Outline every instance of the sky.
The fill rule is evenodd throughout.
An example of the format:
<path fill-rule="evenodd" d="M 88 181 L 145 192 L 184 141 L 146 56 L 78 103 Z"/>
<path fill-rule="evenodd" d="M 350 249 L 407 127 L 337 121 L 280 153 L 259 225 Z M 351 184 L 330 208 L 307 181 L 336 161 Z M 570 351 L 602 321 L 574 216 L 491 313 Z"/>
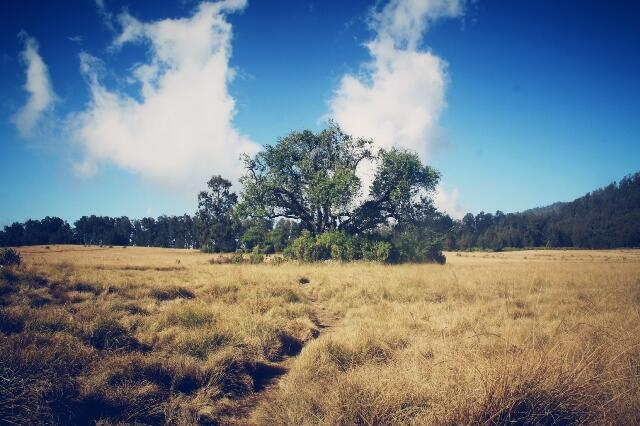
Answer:
<path fill-rule="evenodd" d="M 0 3 L 0 225 L 51 215 L 71 221 L 88 214 L 139 217 L 195 212 L 197 195 L 210 175 L 220 174 L 234 181 L 243 173 L 238 155 L 253 152 L 296 129 L 320 130 L 332 118 L 351 135 L 372 138 L 378 148 L 400 147 L 416 151 L 424 162 L 440 171 L 443 177 L 434 198 L 439 207 L 457 218 L 467 212 L 513 212 L 576 198 L 640 169 L 640 3 L 631 1 L 384 0 L 380 1 L 224 0 L 219 2 L 173 1 L 70 0 L 63 2 L 23 0 Z"/>

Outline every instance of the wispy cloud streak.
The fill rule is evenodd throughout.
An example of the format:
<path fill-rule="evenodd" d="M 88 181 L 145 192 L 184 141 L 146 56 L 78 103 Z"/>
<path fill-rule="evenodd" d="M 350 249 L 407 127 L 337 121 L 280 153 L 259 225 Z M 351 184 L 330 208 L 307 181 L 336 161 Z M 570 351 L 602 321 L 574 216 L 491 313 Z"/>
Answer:
<path fill-rule="evenodd" d="M 47 111 L 51 109 L 56 99 L 55 93 L 52 87 L 47 66 L 43 60 L 39 52 L 39 45 L 36 39 L 23 32 L 19 35 L 24 43 L 24 49 L 21 53 L 21 58 L 26 67 L 26 81 L 24 88 L 28 95 L 26 103 L 13 115 L 12 120 L 22 137 L 29 137 L 40 122 L 42 117 Z"/>

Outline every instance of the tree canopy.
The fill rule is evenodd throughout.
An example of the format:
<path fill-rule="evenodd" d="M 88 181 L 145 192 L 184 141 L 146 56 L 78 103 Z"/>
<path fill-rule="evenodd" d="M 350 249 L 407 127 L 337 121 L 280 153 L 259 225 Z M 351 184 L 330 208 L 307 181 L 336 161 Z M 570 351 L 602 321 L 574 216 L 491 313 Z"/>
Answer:
<path fill-rule="evenodd" d="M 481 212 L 476 215 L 469 213 L 460 221 L 456 222 L 449 236 L 449 249 L 459 249 L 482 248 L 499 250 L 510 247 L 518 248 L 531 247 L 572 247 L 605 249 L 619 247 L 640 247 L 640 172 L 623 178 L 619 183 L 614 183 L 585 195 L 571 202 L 562 202 L 518 213 L 503 214 L 500 210 L 494 214 Z"/>
<path fill-rule="evenodd" d="M 231 182 L 218 175 L 211 178 L 207 183 L 208 190 L 200 192 L 198 196 L 198 210 L 196 214 L 201 228 L 201 246 L 205 248 L 209 251 L 230 251 L 235 250 L 238 230 L 233 215 L 233 210 L 237 203 L 237 195 L 231 191 Z"/>
<path fill-rule="evenodd" d="M 336 230 L 355 234 L 373 230 L 391 220 L 400 222 L 412 216 L 420 209 L 420 205 L 431 202 L 429 195 L 439 180 L 439 173 L 427 165 L 423 165 L 416 154 L 401 149 L 381 150 L 374 154 L 371 140 L 352 137 L 346 134 L 333 122 L 328 128 L 316 134 L 308 130 L 291 133 L 252 157 L 247 155 L 243 156 L 246 172 L 241 181 L 243 187 L 241 209 L 246 215 L 265 219 L 286 218 L 298 220 L 302 227 L 315 235 Z M 369 193 L 365 196 L 362 180 L 359 176 L 359 168 L 365 161 L 373 164 L 374 175 Z"/>

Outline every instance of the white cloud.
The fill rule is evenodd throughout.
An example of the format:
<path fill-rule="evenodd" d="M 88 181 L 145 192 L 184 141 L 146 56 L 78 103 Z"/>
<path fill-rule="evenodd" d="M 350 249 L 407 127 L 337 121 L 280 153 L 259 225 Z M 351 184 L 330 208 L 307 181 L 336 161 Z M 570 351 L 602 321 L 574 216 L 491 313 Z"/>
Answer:
<path fill-rule="evenodd" d="M 428 160 L 434 148 L 441 140 L 441 131 L 438 125 L 438 119 L 445 105 L 445 94 L 447 83 L 446 62 L 429 51 L 422 50 L 419 46 L 425 32 L 434 21 L 441 18 L 461 16 L 463 10 L 463 0 L 391 0 L 380 10 L 373 10 L 370 16 L 370 26 L 376 35 L 366 45 L 372 60 L 364 65 L 362 73 L 358 75 L 348 74 L 343 77 L 329 104 L 330 114 L 347 132 L 355 136 L 372 138 L 378 148 L 402 147 L 417 152 L 424 161 Z M 367 172 L 363 171 L 363 181 L 370 182 Z M 436 200 L 444 201 L 446 197 L 440 195 Z M 442 187 L 440 193 L 445 193 Z"/>
<path fill-rule="evenodd" d="M 82 72 L 86 77 L 91 91 L 91 100 L 86 110 L 71 116 L 70 123 L 72 134 L 83 150 L 85 159 L 77 165 L 78 171 L 85 174 L 93 173 L 100 163 L 111 163 L 159 183 L 192 190 L 201 188 L 211 174 L 220 174 L 233 179 L 238 177 L 240 169 L 239 154 L 243 152 L 253 153 L 259 148 L 234 127 L 235 102 L 228 92 L 228 85 L 235 75 L 230 63 L 232 28 L 225 18 L 225 14 L 244 9 L 246 0 L 227 0 L 216 3 L 202 3 L 193 15 L 187 18 L 142 22 L 125 12 L 117 17 L 122 31 L 115 37 L 112 48 L 119 49 L 129 43 L 145 44 L 149 51 L 149 61 L 134 66 L 128 79 L 135 83 L 135 98 L 122 90 L 111 90 L 102 83 L 100 77 L 101 62 L 87 53 L 80 54 Z"/>
<path fill-rule="evenodd" d="M 104 23 L 109 30 L 114 30 L 112 22 L 112 15 L 106 6 L 104 0 L 95 0 L 96 7 L 98 12 Z"/>
<path fill-rule="evenodd" d="M 34 129 L 37 125 L 46 111 L 50 110 L 55 101 L 56 97 L 50 81 L 48 69 L 39 53 L 39 46 L 36 39 L 27 35 L 26 33 L 21 33 L 20 36 L 24 41 L 24 49 L 21 53 L 21 58 L 26 66 L 26 81 L 24 88 L 28 95 L 28 99 L 24 106 L 13 115 L 11 119 L 23 137 L 29 137 Z"/>
<path fill-rule="evenodd" d="M 447 191 L 442 184 L 438 184 L 433 195 L 434 203 L 440 210 L 445 212 L 455 219 L 461 219 L 467 211 L 461 204 L 459 200 L 459 189 L 455 186 L 451 191 Z"/>
<path fill-rule="evenodd" d="M 376 32 L 378 39 L 387 39 L 393 41 L 396 47 L 405 47 L 409 50 L 416 50 L 426 30 L 435 20 L 445 17 L 454 17 L 461 16 L 463 12 L 463 0 L 392 0 L 380 11 L 373 11 L 371 18 L 371 25 Z"/>

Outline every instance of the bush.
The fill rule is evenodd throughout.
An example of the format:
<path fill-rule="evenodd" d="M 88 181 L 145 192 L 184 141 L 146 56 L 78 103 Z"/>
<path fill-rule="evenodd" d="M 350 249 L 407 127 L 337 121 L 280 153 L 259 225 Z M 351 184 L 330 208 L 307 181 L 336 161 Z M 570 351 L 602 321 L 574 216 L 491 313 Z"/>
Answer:
<path fill-rule="evenodd" d="M 325 260 L 329 260 L 350 261 L 362 259 L 374 261 L 386 262 L 391 259 L 391 244 L 385 241 L 378 241 L 364 237 L 352 236 L 339 231 L 332 231 L 323 233 L 315 237 L 311 235 L 308 231 L 303 231 L 302 235 L 292 242 L 285 251 L 285 256 L 295 259 L 310 262 Z"/>
<path fill-rule="evenodd" d="M 285 250 L 284 254 L 288 257 L 299 260 L 308 261 L 308 262 L 320 260 L 317 252 L 315 239 L 308 230 L 304 230 L 301 235 L 292 242 Z"/>
<path fill-rule="evenodd" d="M 392 247 L 390 243 L 385 241 L 377 241 L 373 242 L 368 242 L 366 253 L 363 248 L 363 258 L 366 260 L 382 262 L 388 262 L 390 259 Z"/>
<path fill-rule="evenodd" d="M 244 261 L 244 257 L 242 251 L 238 250 L 231 256 L 231 262 L 237 264 L 243 263 Z"/>
<path fill-rule="evenodd" d="M 327 260 L 351 261 L 360 259 L 385 263 L 420 262 L 435 262 L 443 264 L 447 261 L 442 252 L 442 238 L 424 229 L 408 229 L 385 236 L 377 235 L 357 236 L 349 235 L 339 231 L 332 231 L 323 233 L 314 237 L 309 231 L 305 231 L 286 248 L 284 253 L 286 257 L 307 262 Z"/>
<path fill-rule="evenodd" d="M 17 251 L 12 248 L 6 248 L 4 249 L 0 249 L 0 266 L 15 266 L 20 265 L 21 261 L 21 256 Z"/>
<path fill-rule="evenodd" d="M 346 240 L 353 237 L 350 237 L 345 234 L 338 231 L 332 231 L 323 233 L 317 236 L 315 244 L 316 244 L 317 248 L 316 250 L 321 260 L 327 259 L 340 260 L 349 260 L 345 258 L 346 253 L 344 249 Z"/>
<path fill-rule="evenodd" d="M 252 251 L 250 255 L 249 260 L 251 264 L 259 264 L 264 262 L 264 257 L 266 256 L 260 252 L 260 248 L 259 246 L 255 246 Z"/>
<path fill-rule="evenodd" d="M 394 232 L 391 240 L 393 248 L 391 256 L 393 262 L 401 263 L 406 262 L 435 262 L 441 264 L 446 263 L 446 258 L 442 252 L 444 237 L 424 228 L 416 226 L 413 226 Z"/>

